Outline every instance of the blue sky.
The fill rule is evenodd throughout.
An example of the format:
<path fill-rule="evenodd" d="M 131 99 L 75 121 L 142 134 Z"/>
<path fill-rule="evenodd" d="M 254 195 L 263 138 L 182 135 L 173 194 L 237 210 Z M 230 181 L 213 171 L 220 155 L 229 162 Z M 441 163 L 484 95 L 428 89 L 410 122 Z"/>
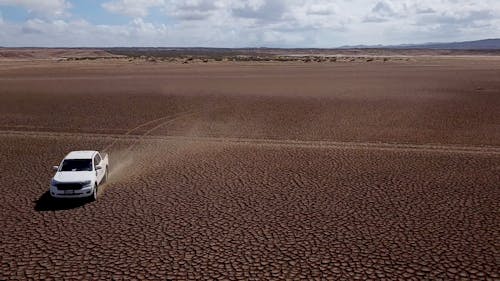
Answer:
<path fill-rule="evenodd" d="M 77 16 L 90 22 L 94 24 L 110 24 L 108 25 L 126 24 L 130 19 L 126 16 L 109 12 L 101 7 L 101 6 L 104 1 L 90 0 L 78 0 L 76 1 L 71 1 L 71 7 L 70 12 L 74 13 Z"/>
<path fill-rule="evenodd" d="M 469 0 L 252 0 L 187 0 L 183 1 L 167 0 L 0 0 L 0 46 L 84 47 L 105 46 L 192 46 L 225 47 L 331 47 L 352 44 L 394 44 L 472 40 L 500 37 L 500 0 L 473 1 Z"/>

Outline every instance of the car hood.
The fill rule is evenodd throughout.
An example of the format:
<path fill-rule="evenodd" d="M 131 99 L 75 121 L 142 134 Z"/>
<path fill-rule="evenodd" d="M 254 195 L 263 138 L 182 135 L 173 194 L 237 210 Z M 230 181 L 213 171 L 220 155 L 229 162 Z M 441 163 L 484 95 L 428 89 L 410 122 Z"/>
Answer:
<path fill-rule="evenodd" d="M 82 182 L 90 180 L 93 180 L 95 176 L 95 172 L 91 171 L 80 171 L 76 172 L 72 171 L 68 171 L 64 172 L 57 172 L 54 177 L 54 180 L 60 182 Z"/>

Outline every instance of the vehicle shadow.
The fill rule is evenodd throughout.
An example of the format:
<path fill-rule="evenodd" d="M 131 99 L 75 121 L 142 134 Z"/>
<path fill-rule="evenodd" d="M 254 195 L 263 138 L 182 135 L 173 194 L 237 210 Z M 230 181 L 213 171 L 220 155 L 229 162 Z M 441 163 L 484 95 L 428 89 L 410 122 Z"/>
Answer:
<path fill-rule="evenodd" d="M 74 199 L 58 200 L 51 197 L 49 191 L 47 191 L 41 195 L 39 199 L 35 201 L 35 210 L 39 212 L 46 211 L 51 211 L 66 210 L 78 208 L 83 206 L 88 203 L 88 199 Z"/>

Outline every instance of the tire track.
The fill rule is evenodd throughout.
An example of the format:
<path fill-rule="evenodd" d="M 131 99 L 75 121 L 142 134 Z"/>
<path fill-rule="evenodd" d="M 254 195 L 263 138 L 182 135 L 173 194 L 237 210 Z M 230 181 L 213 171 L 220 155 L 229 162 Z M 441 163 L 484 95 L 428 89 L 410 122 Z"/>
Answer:
<path fill-rule="evenodd" d="M 114 151 L 114 156 L 112 161 L 117 164 L 113 164 L 111 173 L 115 182 L 130 176 L 134 173 L 127 173 L 126 171 L 132 166 L 137 164 L 137 162 L 142 163 L 140 169 L 142 171 L 144 162 L 143 160 L 144 154 L 134 150 L 137 144 L 141 143 L 147 135 L 157 129 L 183 118 L 199 113 L 199 111 L 188 111 L 177 114 L 161 117 L 141 124 L 127 131 L 123 136 L 128 137 L 134 136 L 133 141 L 129 146 L 122 150 Z M 103 149 L 103 151 L 107 151 L 114 147 L 115 144 L 124 138 L 115 138 L 112 142 Z M 155 123 L 160 122 L 141 134 L 136 135 L 132 135 L 132 133 Z"/>
<path fill-rule="evenodd" d="M 141 124 L 129 130 L 122 135 L 126 136 L 130 135 L 134 132 L 140 129 L 148 126 L 155 123 L 156 122 L 166 120 L 165 122 L 162 122 L 156 126 L 142 134 L 146 135 L 156 129 L 173 121 L 177 120 L 182 117 L 188 116 L 193 114 L 196 113 L 192 111 L 188 111 L 182 113 L 171 115 L 166 116 L 151 120 L 147 122 Z M 114 146 L 119 139 L 116 139 L 110 144 L 101 150 L 105 152 L 107 151 Z"/>
<path fill-rule="evenodd" d="M 187 114 L 164 122 L 152 128 L 142 135 L 83 133 L 45 132 L 35 131 L 8 131 L 0 130 L 0 135 L 7 136 L 42 137 L 84 137 L 98 139 L 114 139 L 113 143 L 123 140 L 150 141 L 178 141 L 199 142 L 222 143 L 252 145 L 274 146 L 308 148 L 339 149 L 356 149 L 375 150 L 398 151 L 430 152 L 451 153 L 481 154 L 492 155 L 500 155 L 500 147 L 492 146 L 468 146 L 433 144 L 414 144 L 392 143 L 370 142 L 351 142 L 329 141 L 306 141 L 281 139 L 263 139 L 241 138 L 208 137 L 178 136 L 153 136 L 147 135 L 156 129 L 189 114 Z M 138 143 L 136 142 L 128 148 L 132 148 Z"/>
<path fill-rule="evenodd" d="M 129 146 L 127 150 L 130 151 L 139 143 L 145 139 L 150 133 L 162 127 L 180 119 L 188 116 L 192 116 L 200 112 L 201 111 L 192 111 L 190 112 L 185 112 L 187 113 L 177 115 L 175 118 L 170 119 L 155 126 L 151 128 L 145 132 L 141 135 L 139 137 L 136 142 L 135 142 Z"/>

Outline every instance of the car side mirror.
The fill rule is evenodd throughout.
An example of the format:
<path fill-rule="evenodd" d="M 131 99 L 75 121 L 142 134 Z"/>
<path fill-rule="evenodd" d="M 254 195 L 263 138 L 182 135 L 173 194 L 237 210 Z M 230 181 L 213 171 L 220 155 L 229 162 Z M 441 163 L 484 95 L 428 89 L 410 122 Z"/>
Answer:
<path fill-rule="evenodd" d="M 58 171 L 59 167 L 60 166 L 54 166 L 52 167 L 53 171 Z"/>
<path fill-rule="evenodd" d="M 101 170 L 102 168 L 103 167 L 99 165 L 95 167 L 95 170 Z"/>

